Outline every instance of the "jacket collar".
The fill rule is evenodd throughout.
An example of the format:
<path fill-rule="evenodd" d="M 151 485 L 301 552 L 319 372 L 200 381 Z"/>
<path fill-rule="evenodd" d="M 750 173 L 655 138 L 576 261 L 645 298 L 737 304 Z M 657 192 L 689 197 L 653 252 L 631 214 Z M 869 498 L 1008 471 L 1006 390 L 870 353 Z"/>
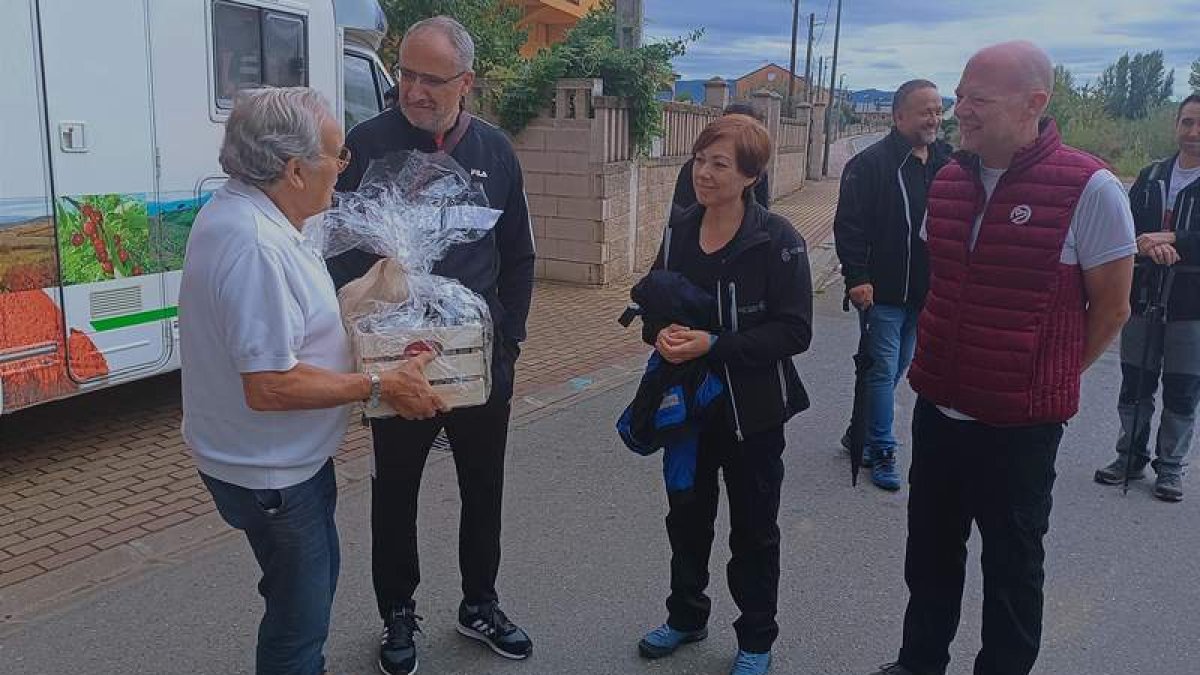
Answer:
<path fill-rule="evenodd" d="M 418 150 L 431 153 L 440 149 L 438 141 L 433 134 L 412 124 L 397 105 L 392 109 L 396 115 L 401 126 L 403 137 L 408 139 L 411 146 Z M 458 127 L 466 122 L 469 115 L 464 108 L 460 108 L 456 122 L 454 127 L 443 135 L 443 140 L 451 136 Z"/>
<path fill-rule="evenodd" d="M 731 241 L 726 245 L 722 263 L 730 262 L 743 253 L 759 245 L 771 241 L 767 226 L 768 210 L 751 197 L 746 200 L 745 210 L 741 225 Z M 675 212 L 671 219 L 669 228 L 683 231 L 698 230 L 705 212 L 705 207 L 697 203 L 683 210 Z"/>
<path fill-rule="evenodd" d="M 1062 146 L 1062 140 L 1055 120 L 1050 117 L 1044 117 L 1039 124 L 1039 136 L 1034 142 L 1018 151 L 1014 157 L 1009 169 L 1012 173 L 1021 173 L 1040 163 L 1049 157 Z"/>
<path fill-rule="evenodd" d="M 1006 171 L 1006 175 L 1013 175 L 1022 173 L 1045 160 L 1062 146 L 1062 140 L 1055 120 L 1051 117 L 1044 117 L 1039 124 L 1039 135 L 1033 142 L 1018 150 Z M 964 151 L 960 151 L 954 154 L 954 159 L 970 172 L 977 176 L 981 173 L 981 160 L 978 155 Z"/>
<path fill-rule="evenodd" d="M 892 127 L 891 131 L 883 140 L 890 154 L 899 165 L 905 162 L 913 148 L 909 141 L 902 135 L 896 127 Z M 931 165 L 944 164 L 952 154 L 952 148 L 948 143 L 940 139 L 936 139 L 928 146 L 928 157 L 925 163 Z"/>
<path fill-rule="evenodd" d="M 1149 181 L 1159 181 L 1170 182 L 1174 168 L 1179 156 L 1179 151 L 1166 158 L 1159 161 L 1154 164 L 1148 177 Z"/>
<path fill-rule="evenodd" d="M 894 158 L 897 163 L 903 163 L 912 151 L 912 146 L 906 138 L 899 131 L 894 125 L 884 140 L 885 145 L 889 150 L 890 155 Z"/>

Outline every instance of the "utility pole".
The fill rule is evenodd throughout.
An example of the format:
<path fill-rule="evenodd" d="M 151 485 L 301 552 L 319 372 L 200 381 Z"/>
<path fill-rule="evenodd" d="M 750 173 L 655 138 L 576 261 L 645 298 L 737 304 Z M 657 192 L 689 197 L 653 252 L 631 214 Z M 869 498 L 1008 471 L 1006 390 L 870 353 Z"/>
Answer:
<path fill-rule="evenodd" d="M 818 71 L 818 75 L 816 80 L 817 86 L 815 97 L 816 102 L 820 102 L 820 88 L 823 84 L 824 80 L 825 64 L 824 56 L 819 56 Z"/>
<path fill-rule="evenodd" d="M 790 65 L 789 70 L 789 77 L 785 112 L 785 116 L 790 116 L 794 106 L 793 102 L 796 64 L 796 52 L 798 25 L 798 20 L 799 0 L 793 0 L 793 14 Z"/>
<path fill-rule="evenodd" d="M 844 116 L 842 113 L 842 109 L 848 101 L 848 92 L 845 85 L 845 74 L 843 73 L 840 80 L 839 89 L 841 93 L 842 101 L 838 108 L 839 112 L 837 120 L 838 120 L 838 137 L 840 138 L 844 131 Z"/>
<path fill-rule="evenodd" d="M 811 63 L 813 46 L 815 19 L 815 13 L 810 13 L 809 18 L 809 25 L 807 51 L 805 66 L 805 75 L 806 97 L 807 102 L 811 104 L 813 101 L 813 93 Z"/>
<path fill-rule="evenodd" d="M 831 69 L 831 88 L 836 86 L 837 80 L 837 63 L 840 40 L 840 27 L 842 11 L 842 0 L 838 0 L 835 30 L 835 39 L 833 57 L 833 61 Z M 831 109 L 827 109 L 826 114 L 825 127 L 826 133 L 824 154 L 822 170 L 822 175 L 828 175 L 829 159 L 829 151 L 831 140 L 829 134 L 831 126 L 831 120 L 829 114 Z"/>
<path fill-rule="evenodd" d="M 614 5 L 617 27 L 617 44 L 620 49 L 636 49 L 642 45 L 642 29 L 644 21 L 644 0 L 615 0 Z"/>

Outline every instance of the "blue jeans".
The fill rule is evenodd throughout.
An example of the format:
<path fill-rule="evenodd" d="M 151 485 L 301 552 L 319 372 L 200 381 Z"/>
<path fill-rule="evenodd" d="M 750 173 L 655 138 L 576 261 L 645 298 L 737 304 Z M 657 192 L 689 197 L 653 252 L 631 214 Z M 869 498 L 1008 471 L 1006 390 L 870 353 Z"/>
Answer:
<path fill-rule="evenodd" d="M 866 350 L 873 362 L 865 377 L 866 421 L 864 446 L 874 457 L 884 452 L 894 452 L 897 442 L 893 431 L 894 415 L 894 390 L 910 364 L 914 356 L 918 310 L 905 306 L 875 304 L 864 312 L 859 311 L 860 325 L 866 336 Z"/>
<path fill-rule="evenodd" d="M 256 659 L 256 675 L 320 675 L 324 669 L 323 647 L 328 634 L 330 613 L 340 566 L 339 544 L 334 519 L 337 493 L 333 463 L 331 459 L 311 478 L 297 485 L 277 490 L 250 490 L 201 474 L 223 519 L 232 527 L 244 531 L 262 572 L 258 588 L 266 603 L 266 610 L 259 626 Z"/>

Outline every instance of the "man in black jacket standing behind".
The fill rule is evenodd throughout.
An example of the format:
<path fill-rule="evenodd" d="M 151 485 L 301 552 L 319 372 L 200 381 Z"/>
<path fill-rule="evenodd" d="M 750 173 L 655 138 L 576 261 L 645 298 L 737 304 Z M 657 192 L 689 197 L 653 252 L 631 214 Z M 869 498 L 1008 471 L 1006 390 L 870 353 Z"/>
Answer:
<path fill-rule="evenodd" d="M 926 208 L 927 189 L 951 155 L 949 145 L 936 139 L 943 115 L 941 96 L 933 83 L 926 80 L 911 80 L 900 87 L 893 98 L 893 129 L 886 137 L 851 159 L 844 168 L 834 227 L 836 247 L 850 300 L 858 308 L 863 331 L 860 349 L 870 358 L 871 366 L 865 374 L 865 417 L 857 423 L 865 424 L 864 464 L 871 467 L 872 482 L 882 489 L 897 491 L 902 483 L 895 464 L 896 439 L 892 428 L 894 415 L 894 390 L 912 360 L 915 346 L 917 318 L 928 288 L 928 256 L 920 232 Z M 849 430 L 842 443 L 849 444 Z"/>
<path fill-rule="evenodd" d="M 459 609 L 457 631 L 485 643 L 496 653 L 510 659 L 525 659 L 532 651 L 531 640 L 499 608 L 495 584 L 499 567 L 504 462 L 515 364 L 525 333 L 533 286 L 534 247 L 521 170 L 509 140 L 501 131 L 463 111 L 461 103 L 473 84 L 474 42 L 458 21 L 442 15 L 416 23 L 406 32 L 400 48 L 398 105 L 355 127 L 346 138 L 352 161 L 337 184 L 338 191 L 357 191 L 371 161 L 395 153 L 413 150 L 447 152 L 484 188 L 491 207 L 504 212 L 492 232 L 480 241 L 456 246 L 432 269 L 435 274 L 455 278 L 487 300 L 495 330 L 491 396 L 485 405 L 454 410 L 429 420 L 408 421 L 393 417 L 372 422 L 376 469 L 372 483 L 372 567 L 377 603 L 384 625 L 378 664 L 385 673 L 409 675 L 419 666 L 412 634 L 417 630 L 414 596 L 420 577 L 416 533 L 419 487 L 424 466 L 433 441 L 444 428 L 452 446 L 462 502 L 459 537 L 459 552 L 463 597 Z M 338 287 L 366 272 L 377 258 L 357 249 L 329 261 L 330 273 Z"/>

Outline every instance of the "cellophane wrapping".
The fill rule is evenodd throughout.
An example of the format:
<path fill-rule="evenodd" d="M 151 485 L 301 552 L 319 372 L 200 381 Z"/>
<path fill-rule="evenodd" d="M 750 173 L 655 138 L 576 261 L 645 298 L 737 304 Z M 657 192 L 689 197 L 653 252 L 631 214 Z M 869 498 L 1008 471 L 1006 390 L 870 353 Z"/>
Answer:
<path fill-rule="evenodd" d="M 353 345 L 356 362 L 360 372 L 384 372 L 424 351 L 434 351 L 438 356 L 424 370 L 432 386 L 451 408 L 481 405 L 490 396 L 493 328 L 486 300 L 457 281 L 431 272 L 452 246 L 474 242 L 488 235 L 502 213 L 490 207 L 484 190 L 447 154 L 412 151 L 372 161 L 357 192 L 342 194 L 311 237 L 328 258 L 356 248 L 382 257 L 365 275 L 345 285 L 338 294 L 342 315 Z M 366 409 L 368 417 L 389 417 L 397 413 L 385 404 Z"/>

